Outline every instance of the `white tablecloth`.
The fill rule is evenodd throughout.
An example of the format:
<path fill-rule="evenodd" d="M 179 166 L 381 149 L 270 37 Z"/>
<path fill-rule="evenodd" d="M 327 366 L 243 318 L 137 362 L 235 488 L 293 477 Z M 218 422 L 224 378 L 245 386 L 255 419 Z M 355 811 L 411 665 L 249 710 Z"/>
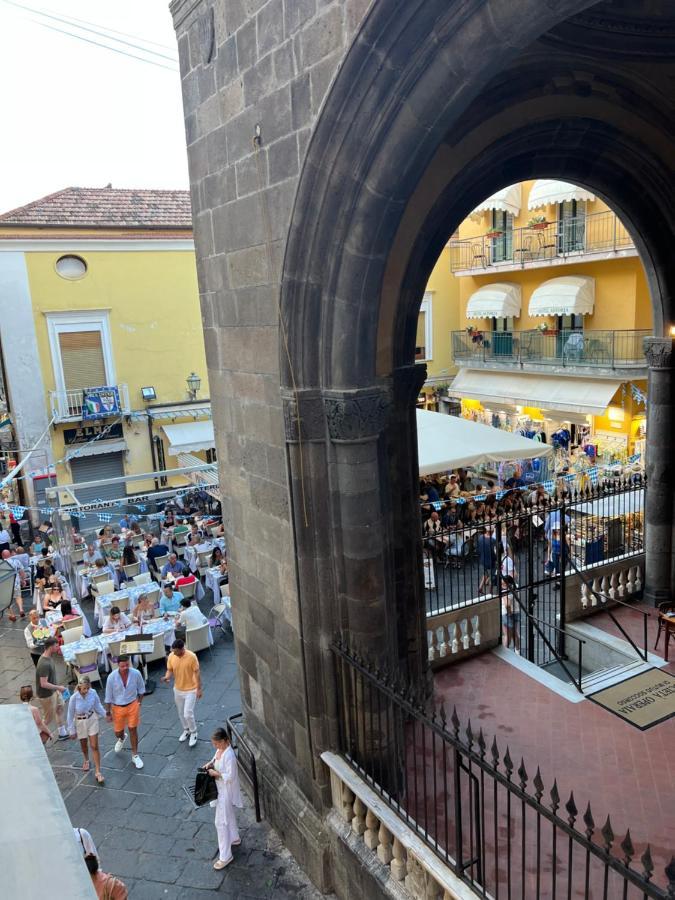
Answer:
<path fill-rule="evenodd" d="M 213 596 L 213 601 L 214 605 L 220 602 L 220 579 L 223 577 L 220 571 L 220 568 L 216 566 L 208 569 L 205 575 L 205 586 L 211 589 Z"/>
<path fill-rule="evenodd" d="M 101 596 L 97 596 L 95 601 L 94 612 L 97 623 L 102 629 L 104 620 L 108 616 L 110 608 L 116 604 L 117 600 L 129 597 L 129 614 L 133 611 L 138 602 L 139 597 L 143 594 L 150 595 L 154 595 L 155 601 L 155 605 L 159 606 L 160 592 L 159 586 L 155 583 L 151 583 L 144 585 L 138 585 L 130 586 L 122 590 Z"/>
<path fill-rule="evenodd" d="M 136 634 L 141 633 L 138 626 L 134 626 L 125 632 L 105 635 L 101 634 L 62 646 L 61 650 L 63 658 L 67 663 L 72 664 L 75 660 L 75 653 L 97 649 L 100 655 L 99 664 L 103 664 L 107 672 L 110 668 L 107 651 L 110 643 L 122 639 L 128 634 Z M 175 639 L 175 628 L 173 620 L 166 621 L 161 617 L 145 623 L 142 630 L 142 634 L 155 635 L 159 633 L 164 633 L 164 645 L 169 648 Z"/>
<path fill-rule="evenodd" d="M 91 627 L 87 619 L 79 606 L 76 602 L 72 602 L 73 613 L 82 616 L 83 620 L 83 637 L 91 637 Z M 45 613 L 45 619 L 49 625 L 58 625 L 62 620 L 62 615 L 60 611 L 53 611 Z"/>
<path fill-rule="evenodd" d="M 196 572 L 198 568 L 198 553 L 203 552 L 213 553 L 214 548 L 218 547 L 224 551 L 225 544 L 224 539 L 220 538 L 212 541 L 206 541 L 194 547 L 187 547 L 184 558 L 189 567 L 192 572 Z"/>

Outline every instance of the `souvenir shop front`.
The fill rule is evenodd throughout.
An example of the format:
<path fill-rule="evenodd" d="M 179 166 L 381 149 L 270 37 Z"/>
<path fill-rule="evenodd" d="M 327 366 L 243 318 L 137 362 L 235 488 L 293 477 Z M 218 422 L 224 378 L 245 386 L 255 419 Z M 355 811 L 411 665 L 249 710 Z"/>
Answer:
<path fill-rule="evenodd" d="M 590 462 L 597 461 L 606 465 L 623 462 L 638 454 L 644 459 L 646 431 L 646 383 L 642 381 L 628 382 L 516 373 L 510 374 L 481 370 L 462 369 L 451 386 L 450 393 L 460 399 L 464 418 L 516 433 L 553 446 L 562 464 L 565 457 L 578 458 L 581 452 Z"/>

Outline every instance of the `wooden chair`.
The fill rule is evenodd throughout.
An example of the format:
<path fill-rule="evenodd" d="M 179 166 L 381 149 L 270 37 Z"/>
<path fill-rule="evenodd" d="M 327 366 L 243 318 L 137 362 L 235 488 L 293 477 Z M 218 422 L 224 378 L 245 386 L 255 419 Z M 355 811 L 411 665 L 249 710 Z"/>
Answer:
<path fill-rule="evenodd" d="M 83 628 L 81 624 L 79 627 L 74 628 L 70 628 L 62 632 L 62 637 L 64 644 L 74 643 L 82 638 L 83 634 Z"/>
<path fill-rule="evenodd" d="M 92 650 L 77 652 L 75 654 L 75 661 L 72 665 L 72 668 L 77 675 L 79 680 L 84 675 L 88 676 L 91 681 L 102 681 L 98 665 L 98 658 L 99 652 L 96 648 Z"/>
<path fill-rule="evenodd" d="M 149 572 L 133 575 L 133 580 L 136 585 L 142 585 L 149 584 L 153 581 Z"/>
<path fill-rule="evenodd" d="M 84 622 L 82 614 L 74 618 L 66 620 L 62 620 L 60 624 L 63 631 L 70 630 L 70 629 L 83 627 Z"/>
<path fill-rule="evenodd" d="M 127 578 L 131 578 L 135 576 L 140 574 L 141 565 L 140 562 L 137 562 L 132 564 L 122 566 L 122 569 Z"/>
<path fill-rule="evenodd" d="M 209 637 L 210 637 L 210 625 L 207 623 L 204 625 L 186 629 L 185 647 L 189 650 L 197 654 L 200 650 L 208 649 L 212 653 Z"/>
<path fill-rule="evenodd" d="M 657 605 L 658 613 L 658 628 L 656 641 L 654 647 L 655 650 L 659 642 L 662 629 L 665 633 L 664 658 L 667 663 L 669 659 L 668 652 L 668 648 L 671 637 L 675 640 L 675 606 L 672 601 L 665 601 Z"/>

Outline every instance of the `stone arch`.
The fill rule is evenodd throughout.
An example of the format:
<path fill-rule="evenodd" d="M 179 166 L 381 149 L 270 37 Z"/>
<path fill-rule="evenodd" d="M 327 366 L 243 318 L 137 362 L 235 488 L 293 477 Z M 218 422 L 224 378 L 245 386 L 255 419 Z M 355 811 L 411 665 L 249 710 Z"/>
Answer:
<path fill-rule="evenodd" d="M 420 369 L 412 364 L 413 329 L 424 285 L 445 239 L 478 201 L 503 185 L 529 177 L 562 177 L 588 186 L 615 206 L 631 228 L 642 254 L 652 291 L 656 327 L 661 331 L 675 320 L 674 275 L 668 260 L 673 231 L 672 140 L 668 133 L 669 106 L 648 63 L 655 38 L 647 26 L 643 55 L 639 28 L 617 39 L 609 2 L 509 0 L 449 4 L 443 0 L 379 0 L 371 8 L 329 92 L 308 149 L 292 215 L 282 277 L 281 314 L 288 346 L 281 354 L 281 381 L 286 393 L 286 420 L 294 508 L 309 507 L 312 515 L 294 520 L 301 593 L 323 597 L 326 603 L 302 604 L 320 634 L 346 624 L 355 639 L 419 672 L 423 666 L 422 589 L 417 557 L 414 398 L 420 385 Z M 610 48 L 574 48 L 574 17 L 592 6 L 613 36 Z M 661 472 L 659 521 L 672 522 L 673 477 Z M 660 566 L 668 568 L 673 552 L 670 543 Z"/>

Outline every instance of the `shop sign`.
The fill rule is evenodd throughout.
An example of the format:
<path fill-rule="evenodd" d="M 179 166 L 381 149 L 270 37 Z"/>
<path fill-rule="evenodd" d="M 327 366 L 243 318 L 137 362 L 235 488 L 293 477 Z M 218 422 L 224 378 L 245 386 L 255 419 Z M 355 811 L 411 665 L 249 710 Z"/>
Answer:
<path fill-rule="evenodd" d="M 93 423 L 73 428 L 65 429 L 63 433 L 64 437 L 64 444 L 69 445 L 87 443 L 102 436 L 105 431 L 105 438 L 116 439 L 120 439 L 124 437 L 122 423 L 117 423 L 107 426 L 103 424 Z"/>
<path fill-rule="evenodd" d="M 120 414 L 121 410 L 119 392 L 117 386 L 102 386 L 100 387 L 83 389 L 82 419 L 85 420 L 98 419 Z"/>

